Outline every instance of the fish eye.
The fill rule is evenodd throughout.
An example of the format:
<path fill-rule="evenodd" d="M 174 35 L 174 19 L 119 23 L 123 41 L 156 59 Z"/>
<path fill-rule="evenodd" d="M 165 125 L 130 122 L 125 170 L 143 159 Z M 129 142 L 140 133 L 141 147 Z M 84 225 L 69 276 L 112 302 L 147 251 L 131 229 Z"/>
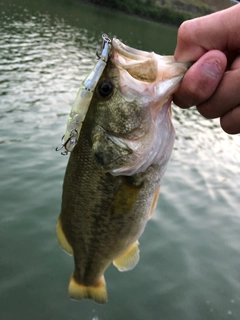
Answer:
<path fill-rule="evenodd" d="M 106 82 L 101 83 L 98 88 L 99 93 L 101 97 L 107 97 L 112 93 L 113 87 L 112 83 L 108 81 L 104 81 Z"/>

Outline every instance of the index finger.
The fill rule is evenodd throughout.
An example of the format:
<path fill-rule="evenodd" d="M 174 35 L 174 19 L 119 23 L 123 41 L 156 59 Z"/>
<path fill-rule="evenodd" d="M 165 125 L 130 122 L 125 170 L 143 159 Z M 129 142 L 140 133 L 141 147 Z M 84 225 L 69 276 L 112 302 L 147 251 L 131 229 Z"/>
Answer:
<path fill-rule="evenodd" d="M 240 49 L 240 34 L 239 30 L 240 26 L 240 4 L 227 9 L 217 12 L 207 16 L 186 21 L 179 27 L 177 44 L 174 55 L 175 59 L 182 62 L 195 61 L 201 57 L 205 53 L 210 50 L 216 49 L 223 52 L 228 51 L 235 51 Z"/>

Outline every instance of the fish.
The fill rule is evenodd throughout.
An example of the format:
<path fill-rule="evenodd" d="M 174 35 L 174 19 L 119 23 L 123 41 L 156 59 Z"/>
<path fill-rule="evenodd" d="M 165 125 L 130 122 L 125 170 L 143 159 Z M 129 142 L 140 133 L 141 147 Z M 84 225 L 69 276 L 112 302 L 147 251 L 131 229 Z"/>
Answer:
<path fill-rule="evenodd" d="M 117 38 L 109 39 L 105 34 L 101 54 L 97 54 L 99 61 L 80 88 L 71 113 L 62 147 L 66 147 L 64 154 L 70 153 L 63 184 L 61 212 L 57 224 L 57 237 L 62 248 L 74 258 L 74 270 L 70 278 L 68 290 L 70 297 L 77 300 L 90 299 L 101 304 L 108 302 L 108 297 L 104 273 L 111 263 L 120 271 L 127 271 L 133 269 L 139 261 L 139 239 L 153 213 L 158 201 L 160 182 L 170 158 L 174 143 L 175 133 L 171 118 L 171 105 L 173 93 L 177 90 L 184 75 L 189 67 L 187 63 L 175 62 L 173 56 L 164 56 L 130 47 L 124 44 Z"/>

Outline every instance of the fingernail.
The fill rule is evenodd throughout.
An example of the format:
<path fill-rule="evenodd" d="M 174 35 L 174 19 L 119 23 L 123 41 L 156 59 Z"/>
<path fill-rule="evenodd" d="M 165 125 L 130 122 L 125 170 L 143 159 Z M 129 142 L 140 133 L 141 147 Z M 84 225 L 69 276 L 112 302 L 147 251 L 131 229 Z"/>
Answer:
<path fill-rule="evenodd" d="M 203 71 L 207 74 L 214 78 L 220 78 L 222 76 L 223 72 L 222 68 L 217 60 L 208 60 L 210 61 L 205 61 L 202 66 Z"/>

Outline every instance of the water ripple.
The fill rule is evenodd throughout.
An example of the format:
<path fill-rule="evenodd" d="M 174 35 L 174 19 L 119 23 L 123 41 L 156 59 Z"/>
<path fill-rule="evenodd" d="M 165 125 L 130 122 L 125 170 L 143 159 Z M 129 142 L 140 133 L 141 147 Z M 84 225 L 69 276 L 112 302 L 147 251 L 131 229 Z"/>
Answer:
<path fill-rule="evenodd" d="M 129 18 L 129 24 L 125 27 L 122 22 L 124 17 L 112 12 L 103 13 L 94 7 L 75 12 L 74 7 L 63 6 L 56 14 L 56 7 L 50 9 L 50 1 L 44 13 L 33 8 L 40 3 L 18 0 L 14 5 L 10 2 L 0 3 L 0 94 L 1 98 L 0 119 L 1 172 L 0 187 L 1 209 L 0 221 L 1 225 L 1 282 L 0 295 L 2 303 L 0 313 L 0 319 L 35 319 L 37 314 L 40 319 L 145 319 L 224 320 L 230 316 L 234 319 L 240 319 L 240 275 L 239 271 L 240 241 L 239 191 L 240 187 L 240 145 L 239 136 L 232 137 L 221 131 L 218 120 L 205 120 L 194 110 L 184 110 L 174 107 L 174 125 L 176 129 L 176 141 L 171 161 L 163 181 L 159 204 L 141 239 L 141 261 L 133 272 L 116 276 L 115 269 L 110 268 L 107 273 L 110 302 L 104 309 L 97 306 L 93 314 L 93 304 L 88 301 L 78 304 L 71 303 L 67 295 L 67 284 L 72 262 L 59 250 L 55 234 L 55 225 L 60 206 L 61 189 L 64 172 L 68 158 L 55 153 L 54 149 L 60 142 L 71 105 L 82 81 L 95 63 L 95 51 L 99 44 L 101 29 L 114 29 L 116 21 L 120 30 L 126 28 L 125 35 L 130 41 L 137 40 L 139 30 L 144 30 L 143 35 L 153 35 L 156 26 Z M 165 33 L 173 34 L 170 28 L 160 26 L 156 33 L 166 38 Z M 90 32 L 86 27 L 96 23 L 96 30 Z M 132 30 L 134 23 L 138 26 L 134 36 Z M 161 39 L 159 49 L 163 50 Z M 111 28 L 108 23 L 112 19 Z"/>

